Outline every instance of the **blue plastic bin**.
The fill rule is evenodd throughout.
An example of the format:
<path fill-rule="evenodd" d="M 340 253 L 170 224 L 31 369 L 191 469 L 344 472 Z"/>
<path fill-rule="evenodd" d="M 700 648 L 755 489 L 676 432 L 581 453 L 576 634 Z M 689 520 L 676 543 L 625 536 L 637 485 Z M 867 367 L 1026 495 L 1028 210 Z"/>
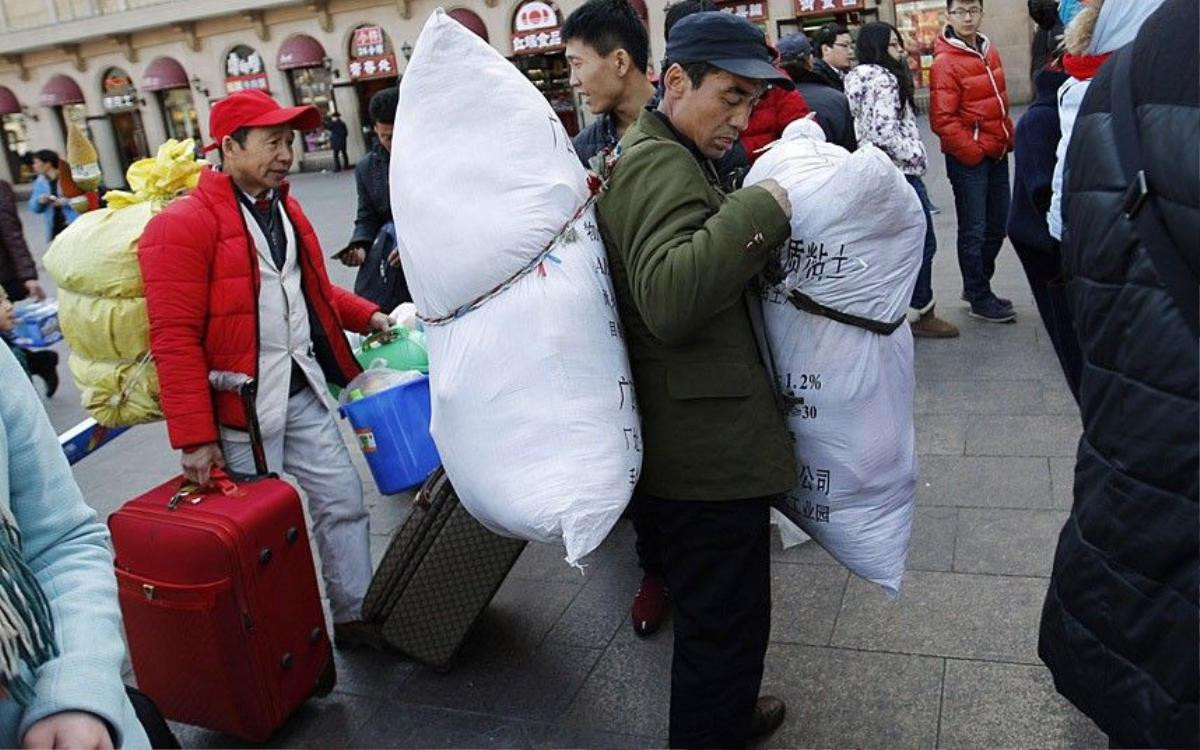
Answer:
<path fill-rule="evenodd" d="M 12 333 L 14 343 L 24 348 L 39 348 L 48 347 L 63 339 L 59 328 L 57 303 L 51 299 L 42 302 L 15 306 L 14 310 L 15 326 Z"/>
<path fill-rule="evenodd" d="M 394 494 L 421 484 L 441 462 L 429 430 L 431 415 L 429 378 L 425 376 L 419 379 L 340 406 L 340 413 L 350 421 L 379 491 L 383 494 Z"/>

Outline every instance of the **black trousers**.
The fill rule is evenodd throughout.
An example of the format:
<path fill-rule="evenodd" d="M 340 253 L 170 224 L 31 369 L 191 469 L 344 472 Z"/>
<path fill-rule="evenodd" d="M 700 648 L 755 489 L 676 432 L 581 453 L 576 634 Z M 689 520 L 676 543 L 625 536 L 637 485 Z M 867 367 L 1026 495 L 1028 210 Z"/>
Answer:
<path fill-rule="evenodd" d="M 334 165 L 335 171 L 339 171 L 342 169 L 349 167 L 348 155 L 346 147 L 339 148 L 335 147 L 333 149 Z"/>
<path fill-rule="evenodd" d="M 664 572 L 673 599 L 674 647 L 671 690 L 669 743 L 672 748 L 745 748 L 759 691 L 770 632 L 770 498 L 723 501 L 690 501 L 641 497 L 640 502 L 641 519 L 657 532 Z"/>

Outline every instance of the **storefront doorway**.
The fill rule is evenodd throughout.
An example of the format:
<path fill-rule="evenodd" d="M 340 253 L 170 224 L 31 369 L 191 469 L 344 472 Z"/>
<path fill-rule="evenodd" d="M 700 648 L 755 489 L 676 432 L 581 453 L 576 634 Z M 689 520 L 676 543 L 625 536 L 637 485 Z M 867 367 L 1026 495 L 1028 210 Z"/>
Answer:
<path fill-rule="evenodd" d="M 103 97 L 102 103 L 112 125 L 122 172 L 123 175 L 135 161 L 150 156 L 148 143 L 139 109 L 139 98 L 131 78 L 124 69 L 115 67 L 105 72 L 102 82 Z"/>
<path fill-rule="evenodd" d="M 372 96 L 382 90 L 399 84 L 399 70 L 391 40 L 385 31 L 377 25 L 363 25 L 355 29 L 351 38 L 348 63 L 349 78 L 353 81 L 358 104 L 364 149 L 369 152 L 374 146 L 376 141 L 369 112 L 369 102 Z"/>
<path fill-rule="evenodd" d="M 514 15 L 512 39 L 514 64 L 543 94 L 563 124 L 568 134 L 572 137 L 578 133 L 582 124 L 575 94 L 569 83 L 570 73 L 561 36 L 562 15 L 554 4 L 540 0 L 528 0 L 518 7 Z"/>
<path fill-rule="evenodd" d="M 200 123 L 187 75 L 180 63 L 171 57 L 160 57 L 151 62 L 143 76 L 142 89 L 154 94 L 158 104 L 167 137 L 180 141 L 190 138 L 199 143 L 201 139 Z"/>
<path fill-rule="evenodd" d="M 319 41 L 308 35 L 295 34 L 284 41 L 278 54 L 277 66 L 287 76 L 294 104 L 299 105 L 311 105 L 320 111 L 323 123 L 338 110 L 333 98 L 333 76 L 331 63 Z M 301 134 L 302 167 L 325 168 L 331 156 L 330 132 L 322 127 Z"/>
<path fill-rule="evenodd" d="M 947 24 L 946 3 L 936 0 L 896 0 L 895 8 L 898 28 L 908 50 L 915 83 L 918 88 L 928 88 L 936 40 Z"/>
<path fill-rule="evenodd" d="M 87 121 L 87 114 L 83 92 L 74 80 L 64 74 L 56 74 L 49 79 L 40 91 L 39 101 L 42 106 L 50 109 L 54 120 L 58 125 L 63 146 L 61 156 L 65 156 L 65 145 L 67 141 L 68 123 L 75 123 L 90 140 L 95 143 L 93 135 Z"/>
<path fill-rule="evenodd" d="M 8 173 L 14 182 L 27 182 L 32 180 L 34 176 L 31 170 L 21 162 L 21 156 L 30 150 L 25 117 L 15 93 L 6 87 L 0 86 L 0 145 L 3 149 L 5 161 L 9 169 Z"/>

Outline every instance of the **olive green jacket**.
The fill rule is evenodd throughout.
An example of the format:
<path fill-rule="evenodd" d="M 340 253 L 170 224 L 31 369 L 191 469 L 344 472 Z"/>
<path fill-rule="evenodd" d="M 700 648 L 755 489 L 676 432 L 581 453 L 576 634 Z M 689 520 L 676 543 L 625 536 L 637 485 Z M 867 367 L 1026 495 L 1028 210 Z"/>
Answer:
<path fill-rule="evenodd" d="M 795 486 L 796 470 L 791 441 L 773 386 L 761 361 L 744 296 L 746 285 L 763 267 L 769 255 L 790 235 L 788 219 L 768 190 L 755 186 L 724 195 L 711 162 L 699 158 L 659 116 L 647 109 L 622 137 L 620 156 L 596 208 L 607 251 L 618 308 L 631 361 L 643 430 L 644 460 L 638 491 L 661 498 L 696 500 L 733 500 L 781 493 Z"/>

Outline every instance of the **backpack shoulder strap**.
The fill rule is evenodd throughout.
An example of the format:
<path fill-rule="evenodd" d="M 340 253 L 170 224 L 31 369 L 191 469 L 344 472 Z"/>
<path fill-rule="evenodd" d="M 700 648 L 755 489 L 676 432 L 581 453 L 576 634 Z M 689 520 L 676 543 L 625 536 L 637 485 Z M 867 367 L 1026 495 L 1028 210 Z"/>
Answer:
<path fill-rule="evenodd" d="M 1111 83 L 1111 105 L 1115 140 L 1122 170 L 1129 183 L 1122 208 L 1126 220 L 1134 223 L 1142 246 L 1146 251 L 1161 281 L 1173 299 L 1193 336 L 1200 336 L 1200 282 L 1183 261 L 1168 234 L 1145 172 L 1136 108 L 1133 98 L 1131 67 L 1134 47 L 1131 43 L 1116 54 L 1112 63 L 1114 67 Z"/>

